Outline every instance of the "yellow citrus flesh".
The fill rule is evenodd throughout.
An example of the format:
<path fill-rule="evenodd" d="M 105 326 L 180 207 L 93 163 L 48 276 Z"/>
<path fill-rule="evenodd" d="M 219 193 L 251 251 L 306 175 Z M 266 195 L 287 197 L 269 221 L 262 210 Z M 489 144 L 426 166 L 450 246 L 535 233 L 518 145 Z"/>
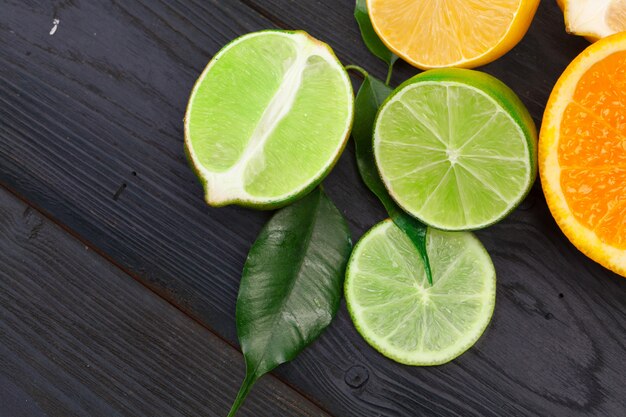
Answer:
<path fill-rule="evenodd" d="M 622 276 L 626 276 L 626 32 L 603 39 L 588 48 L 565 70 L 554 88 L 545 111 L 539 146 L 539 160 L 541 179 L 547 202 L 555 219 L 570 241 L 589 257 Z"/>
<path fill-rule="evenodd" d="M 456 67 L 471 68 L 489 63 L 506 53 L 522 39 L 528 29 L 540 0 L 367 0 L 370 17 L 375 30 L 383 42 L 395 53 L 409 63 L 419 68 L 426 69 L 442 67 Z"/>

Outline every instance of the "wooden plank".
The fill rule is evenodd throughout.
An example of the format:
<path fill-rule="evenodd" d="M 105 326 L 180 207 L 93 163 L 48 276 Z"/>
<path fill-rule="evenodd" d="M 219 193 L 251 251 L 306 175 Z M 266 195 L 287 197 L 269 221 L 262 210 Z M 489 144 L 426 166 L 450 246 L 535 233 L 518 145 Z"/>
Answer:
<path fill-rule="evenodd" d="M 0 416 L 7 416 L 178 416 L 225 415 L 237 389 L 235 381 L 243 379 L 242 357 L 239 352 L 102 258 L 0 187 L 0 340 Z M 242 415 L 294 415 L 321 416 L 327 414 L 272 376 L 261 380 L 242 410 Z"/>
<path fill-rule="evenodd" d="M 277 24 L 283 27 L 302 28 L 331 43 L 345 63 L 358 63 L 382 77 L 385 67 L 365 51 L 352 18 L 352 1 L 246 1 L 255 11 L 237 2 L 118 1 L 107 5 L 78 3 L 54 10 L 21 2 L 9 3 L 0 19 L 0 167 L 0 181 L 30 200 L 132 274 L 230 341 L 235 342 L 234 307 L 240 270 L 249 246 L 268 214 L 236 208 L 208 209 L 201 200 L 201 192 L 183 158 L 181 121 L 189 89 L 208 58 L 235 35 Z M 450 365 L 434 368 L 409 368 L 386 360 L 367 346 L 354 330 L 344 307 L 328 332 L 292 364 L 281 368 L 277 374 L 335 414 L 360 416 L 459 415 L 621 415 L 626 408 L 619 381 L 624 372 L 625 282 L 584 258 L 564 238 L 549 215 L 538 185 L 521 208 L 500 224 L 479 234 L 495 261 L 499 276 L 498 301 L 493 324 L 477 346 Z M 510 84 L 522 97 L 538 122 L 553 82 L 572 57 L 585 46 L 585 41 L 564 35 L 557 8 L 545 1 L 527 38 L 506 57 L 484 68 Z M 350 146 L 325 184 L 328 192 L 348 217 L 356 239 L 383 216 L 383 212 L 358 179 Z M 402 64 L 394 80 L 400 81 L 416 71 Z M 53 37 L 48 33 L 54 16 L 62 19 Z"/>

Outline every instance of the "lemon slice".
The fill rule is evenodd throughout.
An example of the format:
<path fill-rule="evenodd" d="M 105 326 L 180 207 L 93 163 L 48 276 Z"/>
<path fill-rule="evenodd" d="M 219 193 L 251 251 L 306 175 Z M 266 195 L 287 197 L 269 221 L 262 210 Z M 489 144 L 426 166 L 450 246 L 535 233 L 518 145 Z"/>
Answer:
<path fill-rule="evenodd" d="M 537 9 L 540 0 L 439 0 L 435 1 L 413 0 L 367 0 L 368 10 L 374 29 L 387 47 L 410 64 L 423 69 L 442 67 L 458 67 L 471 68 L 486 64 L 500 57 L 516 45 L 526 33 Z"/>

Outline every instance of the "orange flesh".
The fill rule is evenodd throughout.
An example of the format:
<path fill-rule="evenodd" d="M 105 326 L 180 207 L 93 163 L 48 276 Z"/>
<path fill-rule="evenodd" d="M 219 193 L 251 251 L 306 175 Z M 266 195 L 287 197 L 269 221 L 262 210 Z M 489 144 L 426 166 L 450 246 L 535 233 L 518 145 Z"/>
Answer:
<path fill-rule="evenodd" d="M 559 163 L 561 167 L 560 185 L 566 200 L 574 216 L 578 221 L 596 234 L 601 241 L 619 249 L 626 249 L 626 51 L 620 51 L 609 56 L 592 66 L 579 80 L 572 101 L 565 110 L 560 128 L 559 151 Z"/>

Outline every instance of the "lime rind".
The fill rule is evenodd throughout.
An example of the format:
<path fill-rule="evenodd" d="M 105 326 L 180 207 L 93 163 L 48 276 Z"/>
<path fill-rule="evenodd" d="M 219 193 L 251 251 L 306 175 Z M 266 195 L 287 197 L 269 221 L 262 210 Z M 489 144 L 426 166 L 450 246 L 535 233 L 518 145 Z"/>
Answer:
<path fill-rule="evenodd" d="M 491 76 L 477 71 L 458 69 L 443 69 L 424 72 L 403 83 L 381 106 L 376 121 L 374 135 L 374 153 L 381 177 L 390 194 L 403 209 L 424 223 L 442 230 L 474 230 L 483 228 L 495 223 L 510 213 L 528 194 L 537 176 L 537 132 L 532 118 L 519 98 L 503 83 Z M 495 138 L 491 147 L 482 137 Z M 442 89 L 447 97 L 442 99 Z"/>
<path fill-rule="evenodd" d="M 429 229 L 427 246 L 433 269 L 434 286 L 429 287 L 425 281 L 421 259 L 409 240 L 390 220 L 385 220 L 374 227 L 364 235 L 356 246 L 350 259 L 346 273 L 345 294 L 348 309 L 355 326 L 364 339 L 383 355 L 403 364 L 419 366 L 430 366 L 444 364 L 459 356 L 473 346 L 485 331 L 492 317 L 495 305 L 495 270 L 488 254 L 478 239 L 470 232 L 453 233 Z"/>
<path fill-rule="evenodd" d="M 354 98 L 351 83 L 347 73 L 329 46 L 313 38 L 304 31 L 267 30 L 248 34 L 236 39 L 224 47 L 211 61 L 204 70 L 192 90 L 185 117 L 185 151 L 190 164 L 203 186 L 207 203 L 213 206 L 222 206 L 234 204 L 261 209 L 271 209 L 281 207 L 308 193 L 319 184 L 337 162 L 348 140 L 352 125 L 354 109 Z M 234 163 L 229 164 L 228 153 L 224 154 L 226 161 L 223 166 L 207 167 L 207 158 L 200 157 L 194 148 L 191 118 L 195 115 L 194 103 L 206 77 L 227 52 L 243 42 L 247 42 L 260 37 L 283 37 L 294 42 L 296 51 L 296 62 L 290 66 L 291 72 L 284 75 L 291 78 L 293 88 L 276 91 L 249 141 L 244 144 L 243 149 L 235 149 Z M 273 160 L 283 164 L 300 165 L 294 175 L 284 175 L 280 178 L 281 167 L 255 182 L 254 180 L 265 168 L 265 153 L 275 136 L 287 137 L 284 126 L 288 124 L 291 107 L 304 100 L 300 96 L 304 71 L 316 68 L 315 58 L 324 63 L 338 82 L 331 100 L 342 105 L 333 111 L 343 116 L 340 126 L 325 132 L 329 139 L 322 149 L 307 149 L 295 158 L 290 158 L 289 152 L 295 152 L 293 146 L 286 150 L 284 155 L 272 155 Z M 219 162 L 222 155 L 213 151 L 212 160 Z M 327 103 L 309 106 L 313 111 Z M 290 136 L 299 138 L 299 131 Z M 278 185 L 272 191 L 271 182 Z M 314 119 L 315 114 L 303 115 Z M 232 127 L 243 124 L 233 122 Z M 312 164 L 310 158 L 317 158 Z M 271 127 L 264 129 L 265 124 Z"/>

